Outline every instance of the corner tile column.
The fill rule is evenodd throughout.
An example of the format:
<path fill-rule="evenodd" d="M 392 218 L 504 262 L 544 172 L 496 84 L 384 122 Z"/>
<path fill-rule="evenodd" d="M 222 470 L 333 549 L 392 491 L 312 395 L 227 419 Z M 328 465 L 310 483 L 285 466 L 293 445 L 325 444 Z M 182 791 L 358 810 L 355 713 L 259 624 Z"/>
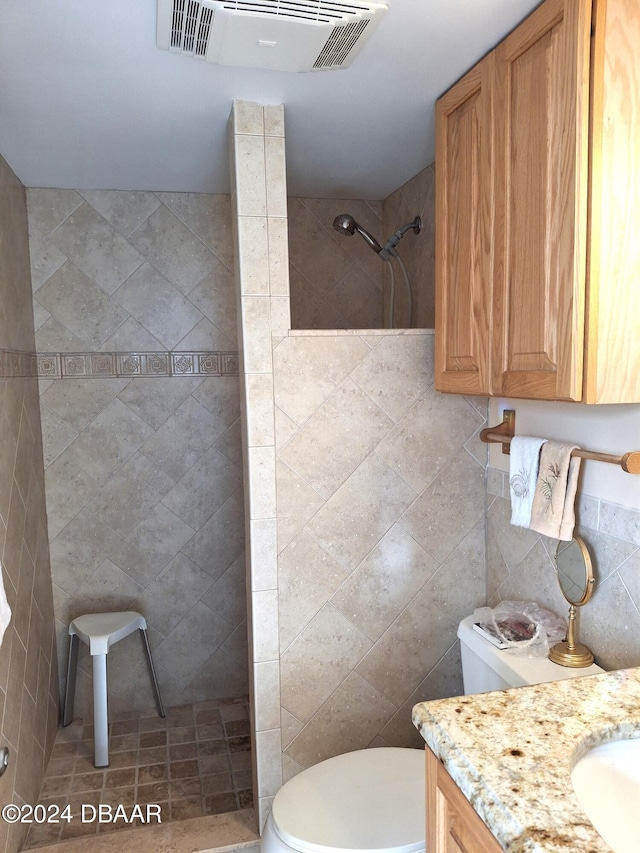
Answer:
<path fill-rule="evenodd" d="M 254 770 L 254 800 L 260 828 L 264 825 L 274 796 L 282 783 L 282 745 L 280 721 L 280 686 L 278 620 L 274 401 L 272 341 L 288 334 L 290 326 L 284 128 L 284 106 L 263 106 L 249 102 L 235 100 L 230 119 L 231 182 L 236 269 L 245 491 L 245 524 L 247 532 L 247 579 L 249 618 L 249 654 Z"/>

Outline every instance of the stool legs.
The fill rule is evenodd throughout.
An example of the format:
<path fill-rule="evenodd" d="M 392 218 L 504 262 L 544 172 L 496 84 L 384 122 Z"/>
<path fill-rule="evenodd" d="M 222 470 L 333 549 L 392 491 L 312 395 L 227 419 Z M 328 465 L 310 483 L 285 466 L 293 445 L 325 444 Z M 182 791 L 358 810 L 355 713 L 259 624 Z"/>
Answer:
<path fill-rule="evenodd" d="M 76 634 L 71 634 L 70 640 L 65 697 L 62 726 L 68 726 L 72 721 L 75 696 L 75 689 L 76 679 L 79 638 Z"/>
<path fill-rule="evenodd" d="M 165 717 L 165 713 L 159 690 L 159 686 L 157 680 L 149 645 L 147 633 L 146 629 L 141 628 L 140 631 L 146 658 L 148 668 L 158 712 L 158 715 L 163 718 Z"/>
<path fill-rule="evenodd" d="M 109 766 L 109 754 L 107 692 L 107 654 L 92 655 L 93 667 L 93 690 L 94 712 L 94 725 L 95 763 L 96 768 Z"/>

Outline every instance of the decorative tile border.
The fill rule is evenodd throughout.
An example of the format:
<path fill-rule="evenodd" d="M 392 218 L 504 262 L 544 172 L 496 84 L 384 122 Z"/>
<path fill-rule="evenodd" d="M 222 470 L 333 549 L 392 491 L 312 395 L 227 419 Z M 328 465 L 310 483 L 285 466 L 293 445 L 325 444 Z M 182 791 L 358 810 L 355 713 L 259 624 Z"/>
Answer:
<path fill-rule="evenodd" d="M 0 349 L 0 378 L 9 378 L 38 377 L 38 367 L 36 354 L 28 352 Z"/>
<path fill-rule="evenodd" d="M 166 377 L 175 376 L 225 376 L 238 375 L 239 369 L 238 353 L 234 351 L 174 351 L 170 352 L 103 352 L 39 353 L 35 356 L 30 355 L 37 363 L 36 373 L 31 374 L 43 379 Z"/>

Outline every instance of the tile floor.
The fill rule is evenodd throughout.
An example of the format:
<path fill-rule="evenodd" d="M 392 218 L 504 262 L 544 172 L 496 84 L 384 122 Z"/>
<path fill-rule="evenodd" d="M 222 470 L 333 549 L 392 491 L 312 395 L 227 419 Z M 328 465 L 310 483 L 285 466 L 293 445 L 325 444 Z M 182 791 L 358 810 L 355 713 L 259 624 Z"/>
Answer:
<path fill-rule="evenodd" d="M 62 809 L 69 803 L 74 820 L 34 825 L 30 830 L 23 850 L 69 838 L 132 827 L 121 820 L 114 823 L 80 822 L 81 804 L 122 804 L 130 814 L 132 805 L 160 804 L 162 822 L 235 811 L 252 806 L 252 789 L 248 699 L 243 698 L 230 700 L 217 700 L 168 709 L 165 719 L 156 716 L 140 717 L 121 713 L 110 724 L 110 767 L 98 771 L 93 764 L 93 726 L 79 721 L 59 730 L 44 780 L 39 802 L 45 806 L 56 805 Z"/>

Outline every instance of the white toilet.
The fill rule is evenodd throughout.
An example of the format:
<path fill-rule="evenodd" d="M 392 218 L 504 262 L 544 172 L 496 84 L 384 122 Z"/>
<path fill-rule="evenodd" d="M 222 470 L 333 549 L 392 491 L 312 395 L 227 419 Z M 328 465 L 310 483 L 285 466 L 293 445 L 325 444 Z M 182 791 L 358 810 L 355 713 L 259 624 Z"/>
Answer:
<path fill-rule="evenodd" d="M 424 755 L 422 750 L 405 748 L 374 748 L 355 751 L 331 758 L 303 771 L 283 785 L 276 795 L 261 839 L 261 853 L 415 853 L 425 851 L 424 806 Z M 576 669 L 559 666 L 546 659 L 527 659 L 499 650 L 473 630 L 473 616 L 463 620 L 459 626 L 465 695 L 603 672 L 598 666 Z"/>

